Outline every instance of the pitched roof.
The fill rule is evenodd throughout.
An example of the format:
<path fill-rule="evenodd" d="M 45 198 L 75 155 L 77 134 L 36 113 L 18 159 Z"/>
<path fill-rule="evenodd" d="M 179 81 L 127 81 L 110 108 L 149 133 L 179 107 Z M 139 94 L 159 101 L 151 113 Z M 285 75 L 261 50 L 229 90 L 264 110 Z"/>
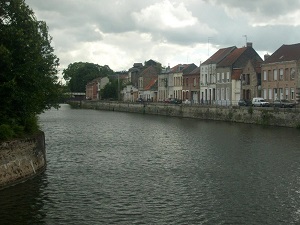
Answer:
<path fill-rule="evenodd" d="M 300 43 L 296 43 L 298 44 L 287 45 L 283 45 L 278 49 L 269 57 L 265 60 L 265 63 L 282 62 L 286 61 L 299 60 L 300 58 Z"/>
<path fill-rule="evenodd" d="M 232 79 L 235 80 L 239 80 L 240 78 L 241 73 L 242 75 L 242 69 L 233 69 L 231 76 Z"/>
<path fill-rule="evenodd" d="M 145 90 L 151 90 L 151 89 L 156 83 L 157 79 L 152 79 L 147 85 L 144 89 Z"/>
<path fill-rule="evenodd" d="M 187 73 L 192 75 L 193 74 L 199 74 L 200 77 L 200 67 L 197 67 L 189 73 Z"/>
<path fill-rule="evenodd" d="M 170 71 L 171 73 L 182 72 L 184 74 L 189 73 L 197 67 L 194 63 L 190 63 L 192 64 L 179 64 L 175 66 L 173 68 L 172 67 Z"/>
<path fill-rule="evenodd" d="M 222 60 L 230 53 L 237 48 L 236 46 L 233 46 L 229 47 L 220 49 L 214 54 L 210 57 L 204 62 L 203 61 L 202 65 L 215 64 L 219 63 Z"/>
<path fill-rule="evenodd" d="M 237 48 L 228 55 L 219 63 L 218 64 L 217 66 L 220 67 L 224 67 L 233 65 L 240 56 L 246 51 L 247 47 L 243 47 L 241 48 Z"/>
<path fill-rule="evenodd" d="M 170 69 L 170 72 L 173 73 L 180 72 L 190 64 L 179 64 L 175 66 Z"/>
<path fill-rule="evenodd" d="M 157 68 L 153 66 L 150 66 L 145 68 L 141 71 L 140 76 L 144 77 L 142 76 L 145 76 L 146 74 L 150 74 L 149 73 L 153 75 L 158 75 L 158 73 L 159 73 Z"/>

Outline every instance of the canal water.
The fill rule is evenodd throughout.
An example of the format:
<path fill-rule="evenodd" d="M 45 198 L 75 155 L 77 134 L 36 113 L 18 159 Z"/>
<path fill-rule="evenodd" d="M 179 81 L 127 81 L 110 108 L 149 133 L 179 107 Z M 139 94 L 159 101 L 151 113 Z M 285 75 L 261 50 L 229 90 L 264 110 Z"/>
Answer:
<path fill-rule="evenodd" d="M 300 224 L 300 131 L 295 129 L 230 123 L 116 112 L 71 109 L 68 105 L 62 105 L 59 110 L 50 110 L 40 115 L 41 128 L 45 132 L 48 164 L 45 173 L 27 182 L 0 191 L 0 224 L 22 225 L 27 224 L 76 224 L 80 225 L 103 224 L 252 224 Z"/>

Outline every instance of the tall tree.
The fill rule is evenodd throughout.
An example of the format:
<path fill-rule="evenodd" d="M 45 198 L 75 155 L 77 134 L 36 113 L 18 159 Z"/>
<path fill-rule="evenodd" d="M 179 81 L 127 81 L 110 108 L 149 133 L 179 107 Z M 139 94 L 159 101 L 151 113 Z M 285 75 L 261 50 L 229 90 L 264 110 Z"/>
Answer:
<path fill-rule="evenodd" d="M 101 66 L 97 64 L 85 62 L 76 62 L 74 63 L 69 64 L 68 68 L 63 71 L 63 76 L 72 92 L 85 92 L 85 88 L 86 84 L 96 78 L 108 76 L 114 73 L 113 72 L 107 65 L 103 66 Z"/>
<path fill-rule="evenodd" d="M 57 80 L 57 67 L 59 64 L 59 59 L 53 54 L 54 50 L 51 44 L 51 38 L 48 33 L 48 28 L 45 22 L 37 20 L 33 12 L 25 2 L 24 0 L 2 0 L 0 3 L 0 107 L 0 125 L 5 124 L 11 126 L 20 126 L 29 130 L 32 121 L 38 114 L 51 107 L 58 107 L 58 101 L 60 94 L 60 89 Z"/>

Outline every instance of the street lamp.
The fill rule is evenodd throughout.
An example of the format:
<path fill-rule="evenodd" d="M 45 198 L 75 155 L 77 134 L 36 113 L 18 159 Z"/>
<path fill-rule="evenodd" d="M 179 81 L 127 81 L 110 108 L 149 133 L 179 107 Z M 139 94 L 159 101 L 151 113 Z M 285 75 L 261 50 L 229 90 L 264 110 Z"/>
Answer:
<path fill-rule="evenodd" d="M 240 74 L 240 100 L 242 100 L 242 76 L 244 75 Z"/>

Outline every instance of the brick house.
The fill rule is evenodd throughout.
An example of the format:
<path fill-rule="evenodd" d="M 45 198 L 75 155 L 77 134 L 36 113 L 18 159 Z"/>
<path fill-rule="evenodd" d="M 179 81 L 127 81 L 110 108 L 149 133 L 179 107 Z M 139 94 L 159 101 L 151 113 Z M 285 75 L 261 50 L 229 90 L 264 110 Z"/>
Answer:
<path fill-rule="evenodd" d="M 263 97 L 271 102 L 277 99 L 286 99 L 292 101 L 297 101 L 299 104 L 300 92 L 300 43 L 296 44 L 288 45 L 283 45 L 278 49 L 270 56 L 266 55 L 265 57 L 265 61 L 262 65 L 262 97 Z"/>
<path fill-rule="evenodd" d="M 152 101 L 157 99 L 157 87 L 155 91 L 153 88 L 154 86 L 155 88 L 155 84 L 158 78 L 158 74 L 160 73 L 160 68 L 152 65 L 147 67 L 140 72 L 140 74 L 138 82 L 138 88 L 139 92 L 138 94 L 138 98 L 141 98 L 145 100 L 150 100 Z"/>
<path fill-rule="evenodd" d="M 247 47 L 237 48 L 235 49 L 229 54 L 221 61 L 217 65 L 216 72 L 217 76 L 216 81 L 216 104 L 223 105 L 232 105 L 232 104 L 236 105 L 241 97 L 242 93 L 242 89 L 237 87 L 243 86 L 243 82 L 242 80 L 243 76 L 242 73 L 238 79 L 236 72 L 240 70 L 243 71 L 248 64 L 250 59 L 256 62 L 261 62 L 263 61 L 256 51 L 252 48 L 252 43 L 247 43 Z M 249 78 L 248 88 L 249 88 L 251 78 Z"/>
<path fill-rule="evenodd" d="M 165 80 L 166 78 L 166 86 L 164 87 L 159 84 L 159 88 L 167 89 L 166 96 L 168 98 L 176 98 L 181 100 L 185 100 L 183 98 L 183 76 L 190 73 L 198 67 L 193 63 L 191 64 L 179 64 L 170 69 L 167 73 L 164 74 Z M 165 83 L 162 79 L 160 75 L 160 82 L 161 82 Z M 161 99 L 161 96 L 159 96 L 159 99 Z"/>
<path fill-rule="evenodd" d="M 248 61 L 246 65 L 243 69 L 242 69 L 240 77 L 241 81 L 241 90 L 240 99 L 250 100 L 254 97 L 261 97 L 261 63 L 262 63 L 259 59 L 258 62 L 255 58 Z"/>
<path fill-rule="evenodd" d="M 183 74 L 183 79 L 182 96 L 182 100 L 188 100 L 192 102 L 197 104 L 200 103 L 200 84 L 199 86 L 200 78 L 200 67 L 196 67 L 194 70 L 189 73 L 187 73 Z"/>
<path fill-rule="evenodd" d="M 218 63 L 222 61 L 225 57 L 237 48 L 237 47 L 233 46 L 229 47 L 220 49 L 200 65 L 200 97 L 202 101 L 202 103 L 209 104 L 214 104 L 216 99 L 216 68 Z"/>
<path fill-rule="evenodd" d="M 86 88 L 86 99 L 91 100 L 97 100 L 101 99 L 100 92 L 100 90 L 104 88 L 107 83 L 109 83 L 109 78 L 107 77 L 101 77 L 94 79 L 90 82 L 87 83 Z"/>

